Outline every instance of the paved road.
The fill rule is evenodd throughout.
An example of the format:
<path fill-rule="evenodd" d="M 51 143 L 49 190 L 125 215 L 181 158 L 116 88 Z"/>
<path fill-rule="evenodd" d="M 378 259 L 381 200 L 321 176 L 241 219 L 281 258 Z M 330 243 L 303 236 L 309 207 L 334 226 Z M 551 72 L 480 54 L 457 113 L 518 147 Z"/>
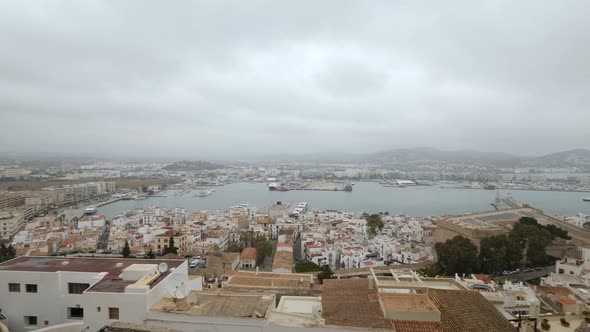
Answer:
<path fill-rule="evenodd" d="M 550 273 L 555 271 L 555 266 L 553 265 L 554 266 L 546 267 L 538 271 L 537 270 L 530 272 L 524 272 L 516 274 L 507 275 L 503 275 L 497 276 L 502 279 L 506 279 L 524 281 L 533 279 L 549 275 Z"/>

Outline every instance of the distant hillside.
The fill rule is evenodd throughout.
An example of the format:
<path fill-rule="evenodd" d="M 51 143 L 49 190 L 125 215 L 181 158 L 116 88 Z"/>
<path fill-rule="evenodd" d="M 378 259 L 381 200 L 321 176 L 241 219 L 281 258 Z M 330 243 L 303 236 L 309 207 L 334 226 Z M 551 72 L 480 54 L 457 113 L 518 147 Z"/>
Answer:
<path fill-rule="evenodd" d="M 472 163 L 490 166 L 503 167 L 577 167 L 590 170 L 590 150 L 582 149 L 577 149 L 554 153 L 536 157 L 519 157 L 504 153 L 493 153 L 469 150 L 449 151 L 445 151 L 429 148 L 417 148 L 413 149 L 398 149 L 379 152 L 365 156 L 367 160 L 380 163 L 389 164 L 408 164 L 425 162 Z"/>
<path fill-rule="evenodd" d="M 537 157 L 523 159 L 523 165 L 533 167 L 569 167 L 573 166 L 580 167 L 590 167 L 590 150 L 584 149 L 575 149 L 566 151 L 559 152 Z"/>
<path fill-rule="evenodd" d="M 206 161 L 189 161 L 183 160 L 185 161 L 178 161 L 163 167 L 164 170 L 175 171 L 192 171 L 209 170 L 220 169 L 224 167 L 223 165 L 211 163 Z"/>
<path fill-rule="evenodd" d="M 514 156 L 504 153 L 492 153 L 470 150 L 448 151 L 443 151 L 431 148 L 416 148 L 414 149 L 398 149 L 379 152 L 367 156 L 367 158 L 374 161 L 390 163 L 410 163 L 435 161 L 442 162 L 486 162 L 507 161 L 518 162 L 518 158 Z"/>

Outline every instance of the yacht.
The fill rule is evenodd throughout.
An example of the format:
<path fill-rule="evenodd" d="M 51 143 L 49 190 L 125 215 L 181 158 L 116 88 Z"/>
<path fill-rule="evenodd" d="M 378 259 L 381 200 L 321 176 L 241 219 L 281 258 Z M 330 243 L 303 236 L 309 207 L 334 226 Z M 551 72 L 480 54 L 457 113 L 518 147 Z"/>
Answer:
<path fill-rule="evenodd" d="M 91 215 L 97 212 L 97 211 L 96 207 L 87 207 L 85 210 L 85 214 L 87 215 Z"/>
<path fill-rule="evenodd" d="M 193 196 L 196 197 L 206 197 L 212 195 L 213 191 L 211 190 L 202 190 Z"/>

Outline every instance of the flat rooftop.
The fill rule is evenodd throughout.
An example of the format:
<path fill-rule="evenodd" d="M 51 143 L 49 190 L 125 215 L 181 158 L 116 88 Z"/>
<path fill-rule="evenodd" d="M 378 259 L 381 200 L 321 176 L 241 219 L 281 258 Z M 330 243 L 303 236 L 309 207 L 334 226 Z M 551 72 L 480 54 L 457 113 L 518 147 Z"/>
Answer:
<path fill-rule="evenodd" d="M 191 292 L 187 298 L 188 303 L 186 307 L 179 308 L 172 297 L 165 297 L 160 300 L 150 308 L 150 313 L 176 313 L 185 315 L 206 316 L 242 317 L 265 318 L 275 298 L 273 294 L 252 294 L 220 291 L 222 292 Z M 192 302 L 191 297 L 195 302 Z"/>
<path fill-rule="evenodd" d="M 407 278 L 401 278 L 395 279 L 395 277 L 383 276 L 376 276 L 376 287 L 381 288 L 431 288 L 436 289 L 459 290 L 465 290 L 466 288 L 454 280 L 450 278 L 422 278 L 419 280 L 414 280 Z"/>
<path fill-rule="evenodd" d="M 177 268 L 186 260 L 156 259 L 131 259 L 117 258 L 55 257 L 44 257 L 23 256 L 1 263 L 0 264 L 0 272 L 5 271 L 51 272 L 56 272 L 60 271 L 73 272 L 106 273 L 104 277 L 90 288 L 86 291 L 99 292 L 124 292 L 125 287 L 136 282 L 120 280 L 120 276 L 123 270 L 133 264 L 146 264 L 157 265 L 163 262 L 167 264 L 169 268 Z M 150 289 L 156 285 L 170 274 L 170 270 L 160 276 L 150 284 Z"/>
<path fill-rule="evenodd" d="M 312 275 L 308 274 L 280 273 L 269 273 L 265 272 L 263 273 L 240 271 L 228 281 L 228 287 L 232 288 L 258 288 L 266 290 L 289 289 L 311 289 Z"/>

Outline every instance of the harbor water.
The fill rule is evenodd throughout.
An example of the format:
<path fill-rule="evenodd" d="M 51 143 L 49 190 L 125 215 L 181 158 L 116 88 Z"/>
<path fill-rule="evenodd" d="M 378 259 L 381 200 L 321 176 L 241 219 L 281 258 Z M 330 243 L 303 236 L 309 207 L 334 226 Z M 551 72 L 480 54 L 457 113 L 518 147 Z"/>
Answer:
<path fill-rule="evenodd" d="M 439 186 L 409 186 L 404 188 L 392 187 L 385 187 L 373 182 L 358 182 L 352 192 L 336 191 L 289 191 L 283 192 L 269 191 L 264 183 L 239 183 L 216 187 L 212 195 L 204 197 L 195 197 L 194 193 L 181 196 L 156 197 L 140 200 L 122 200 L 97 208 L 99 213 L 111 218 L 126 211 L 153 206 L 165 208 L 182 207 L 191 212 L 199 210 L 225 210 L 233 206 L 244 203 L 259 207 L 275 202 L 308 202 L 311 209 L 332 209 L 358 213 L 388 212 L 396 215 L 401 214 L 416 216 L 435 216 L 449 214 L 461 214 L 495 209 L 492 205 L 496 197 L 497 190 L 443 188 Z M 551 215 L 573 215 L 579 213 L 590 214 L 590 202 L 583 202 L 582 198 L 590 197 L 590 193 L 545 191 L 500 190 L 500 195 L 504 197 L 509 194 L 519 203 L 527 203 Z"/>

